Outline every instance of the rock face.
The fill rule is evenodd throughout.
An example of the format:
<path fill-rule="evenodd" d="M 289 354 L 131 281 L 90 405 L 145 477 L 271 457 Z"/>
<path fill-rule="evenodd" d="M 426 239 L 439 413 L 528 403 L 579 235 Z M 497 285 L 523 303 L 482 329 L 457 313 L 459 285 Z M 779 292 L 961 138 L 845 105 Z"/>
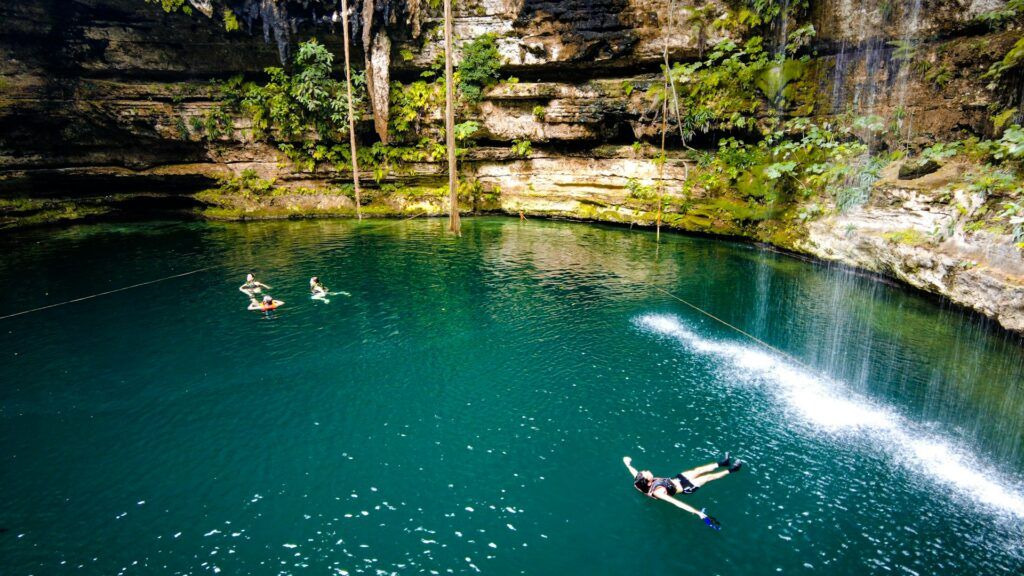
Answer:
<path fill-rule="evenodd" d="M 1011 330 L 1024 331 L 1024 262 L 1006 232 L 970 228 L 968 216 L 979 201 L 962 192 L 938 193 L 962 167 L 947 165 L 936 171 L 907 169 L 901 181 L 892 165 L 864 208 L 803 223 L 796 211 L 756 211 L 737 201 L 682 186 L 690 168 L 681 149 L 670 150 L 664 167 L 655 164 L 659 129 L 643 93 L 659 80 L 664 50 L 673 61 L 692 60 L 724 32 L 696 20 L 697 8 L 723 5 L 718 0 L 471 0 L 456 3 L 455 36 L 460 43 L 492 32 L 504 62 L 503 75 L 520 77 L 487 90 L 482 101 L 460 113 L 480 123 L 479 143 L 462 161 L 462 170 L 478 183 L 466 202 L 471 209 L 646 225 L 663 224 L 677 229 L 750 238 L 888 275 L 986 314 Z M 236 118 L 234 133 L 209 138 L 199 125 L 215 105 L 211 81 L 239 74 L 258 80 L 264 68 L 281 64 L 278 44 L 264 42 L 265 9 L 276 9 L 273 2 L 245 2 L 251 31 L 226 32 L 216 18 L 165 13 L 143 0 L 22 0 L 0 4 L 0 226 L 92 215 L 111 209 L 133 209 L 139 199 L 180 209 L 204 202 L 210 217 L 243 218 L 350 215 L 353 200 L 337 191 L 351 179 L 347 172 L 297 170 L 275 147 L 246 137 L 247 121 Z M 1019 33 L 992 33 L 972 23 L 974 16 L 1006 5 L 1000 0 L 873 0 L 812 2 L 809 18 L 818 32 L 807 74 L 817 85 L 814 114 L 824 117 L 852 112 L 890 117 L 899 109 L 908 141 L 917 144 L 990 132 L 989 108 L 1001 95 L 977 77 L 1017 40 Z M 370 62 L 378 80 L 372 95 L 377 108 L 386 108 L 388 79 L 413 80 L 442 54 L 439 11 L 422 0 L 390 2 L 353 2 L 354 62 Z M 370 215 L 446 213 L 443 164 L 419 161 L 375 181 L 368 171 L 363 177 Z M 247 169 L 281 187 L 271 199 L 213 197 L 196 193 Z M 291 41 L 315 35 L 341 59 L 340 32 L 326 15 L 315 15 L 327 25 L 282 29 Z M 358 128 L 364 145 L 383 138 L 387 125 L 366 113 Z M 530 140 L 533 148 L 521 157 L 509 148 L 513 140 Z M 923 71 L 895 53 L 910 46 Z M 694 146 L 716 147 L 710 138 Z"/>
<path fill-rule="evenodd" d="M 898 279 L 917 288 L 947 297 L 954 302 L 973 309 L 993 318 L 1009 330 L 1024 331 L 1024 255 L 1007 236 L 984 231 L 971 232 L 964 223 L 985 204 L 983 195 L 957 191 L 952 200 L 943 197 L 941 184 L 953 182 L 964 166 L 948 165 L 931 175 L 909 182 L 895 178 L 896 166 L 890 168 L 888 176 L 878 183 L 871 203 L 849 214 L 821 219 L 810 224 L 807 236 L 795 244 L 799 250 L 829 260 L 835 260 Z"/>

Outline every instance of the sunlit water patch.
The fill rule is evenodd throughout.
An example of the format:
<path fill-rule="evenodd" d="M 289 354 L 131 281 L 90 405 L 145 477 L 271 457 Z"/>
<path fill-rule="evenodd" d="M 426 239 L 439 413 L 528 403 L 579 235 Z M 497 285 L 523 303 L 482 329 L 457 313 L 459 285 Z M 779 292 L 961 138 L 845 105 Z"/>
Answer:
<path fill-rule="evenodd" d="M 900 465 L 924 472 L 961 497 L 971 498 L 995 511 L 1009 514 L 1024 520 L 1024 488 L 1001 476 L 1000 472 L 941 438 L 922 430 L 890 408 L 851 391 L 843 383 L 819 375 L 757 348 L 756 343 L 744 344 L 708 339 L 686 326 L 675 315 L 647 314 L 636 318 L 634 323 L 641 328 L 673 339 L 695 351 L 715 357 L 722 362 L 721 369 L 727 372 L 730 380 L 760 385 L 769 393 L 775 395 L 790 408 L 785 415 L 799 417 L 801 423 L 835 436 L 843 443 L 858 436 L 877 448 L 887 450 Z"/>
<path fill-rule="evenodd" d="M 701 573 L 741 576 L 766 574 L 1018 574 L 1021 570 L 1024 374 L 1020 341 L 967 314 L 873 281 L 739 244 L 654 233 L 551 222 L 467 218 L 462 238 L 450 236 L 442 220 L 392 222 L 141 223 L 46 229 L 0 236 L 0 316 L 204 268 L 201 272 L 0 321 L 0 572 L 6 574 L 556 574 Z M 722 532 L 635 492 L 620 458 L 628 453 L 637 465 L 665 475 L 718 458 L 724 449 L 745 460 L 748 466 L 686 498 L 722 521 Z M 677 294 L 811 366 L 808 370 L 747 343 L 651 286 Z M 238 287 L 251 270 L 285 303 L 271 319 L 250 310 Z M 336 293 L 326 302 L 311 300 L 307 281 L 316 274 Z"/>

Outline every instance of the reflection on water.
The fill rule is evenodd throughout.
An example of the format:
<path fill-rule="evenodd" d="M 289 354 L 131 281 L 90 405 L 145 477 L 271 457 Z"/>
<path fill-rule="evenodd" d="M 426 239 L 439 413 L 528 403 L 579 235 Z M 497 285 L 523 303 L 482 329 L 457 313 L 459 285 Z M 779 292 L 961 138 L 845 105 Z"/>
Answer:
<path fill-rule="evenodd" d="M 658 246 L 652 232 L 553 222 L 479 218 L 465 220 L 462 239 L 445 233 L 445 220 L 123 224 L 35 230 L 0 237 L 1 315 L 211 266 L 211 270 L 4 321 L 0 326 L 0 482 L 6 491 L 0 507 L 0 553 L 6 573 L 203 573 L 618 573 L 656 571 L 749 575 L 769 573 L 1017 573 L 1023 562 L 1024 513 L 1024 354 L 1020 340 L 961 310 L 837 268 L 811 264 L 744 244 L 663 234 Z M 721 533 L 634 492 L 620 463 L 624 453 L 662 475 L 710 460 L 730 448 L 750 465 L 688 498 L 723 521 Z M 250 270 L 286 303 L 271 320 L 247 310 L 238 288 Z M 673 293 L 807 363 L 799 368 L 655 289 Z M 311 302 L 307 282 L 312 274 L 346 296 Z"/>

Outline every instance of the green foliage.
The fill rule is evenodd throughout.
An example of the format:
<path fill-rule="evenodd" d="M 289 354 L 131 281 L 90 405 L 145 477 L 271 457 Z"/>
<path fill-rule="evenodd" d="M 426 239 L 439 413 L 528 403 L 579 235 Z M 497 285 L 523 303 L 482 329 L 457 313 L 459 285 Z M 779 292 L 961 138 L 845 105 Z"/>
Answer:
<path fill-rule="evenodd" d="M 1007 219 L 1011 227 L 1011 235 L 1020 248 L 1024 249 L 1024 204 L 1012 201 L 1008 201 L 1003 204 L 1004 209 L 1000 215 L 1001 217 Z"/>
<path fill-rule="evenodd" d="M 276 67 L 266 69 L 269 79 L 266 84 L 244 83 L 240 77 L 233 78 L 221 85 L 219 105 L 209 112 L 205 123 L 208 137 L 215 138 L 224 133 L 232 112 L 243 112 L 251 119 L 253 136 L 258 139 L 277 141 L 279 147 L 300 169 L 313 170 L 325 162 L 342 168 L 348 164 L 348 105 L 346 88 L 344 82 L 332 78 L 333 55 L 314 39 L 301 44 L 295 55 L 293 74 Z M 361 110 L 365 96 L 365 80 L 363 74 L 353 74 L 353 108 Z"/>
<path fill-rule="evenodd" d="M 796 96 L 794 89 L 796 81 L 803 77 L 806 68 L 805 63 L 799 60 L 785 60 L 771 65 L 760 72 L 755 79 L 755 85 L 773 105 L 779 106 L 788 101 L 793 101 Z"/>
<path fill-rule="evenodd" d="M 175 116 L 175 127 L 179 134 L 179 137 L 183 140 L 188 140 L 190 136 L 190 133 L 183 117 L 179 116 Z"/>
<path fill-rule="evenodd" d="M 532 112 L 535 119 L 539 122 L 543 122 L 546 117 L 546 107 L 539 105 L 533 107 Z"/>
<path fill-rule="evenodd" d="M 862 204 L 869 199 L 871 188 L 890 158 L 870 156 L 866 145 L 855 139 L 852 127 L 845 127 L 835 131 L 829 125 L 821 126 L 799 118 L 784 123 L 780 129 L 766 134 L 761 141 L 751 144 L 732 138 L 721 139 L 717 153 L 700 153 L 696 155 L 697 167 L 692 171 L 685 188 L 700 187 L 722 196 L 736 194 L 750 202 L 771 205 L 797 198 L 808 198 L 821 195 L 830 198 L 838 211 L 845 211 Z"/>
<path fill-rule="evenodd" d="M 178 11 L 179 10 L 187 14 L 192 14 L 192 8 L 187 4 L 187 0 L 144 0 L 148 3 L 159 5 L 164 11 L 169 13 Z"/>
<path fill-rule="evenodd" d="M 984 198 L 993 195 L 1003 195 L 1012 192 L 1018 187 L 1019 183 L 1014 174 L 1006 170 L 1001 170 L 991 166 L 983 166 L 980 171 L 971 171 L 966 178 L 967 190 Z"/>
<path fill-rule="evenodd" d="M 955 75 L 955 70 L 951 68 L 948 64 L 943 63 L 941 64 L 930 68 L 924 75 L 925 80 L 934 84 L 939 88 L 944 88 Z"/>
<path fill-rule="evenodd" d="M 1001 9 L 990 11 L 980 14 L 975 17 L 975 21 L 985 25 L 993 29 L 999 29 L 1009 24 L 1022 15 L 1024 15 L 1024 0 L 1009 0 Z"/>
<path fill-rule="evenodd" d="M 730 10 L 721 18 L 714 19 L 714 25 L 720 28 L 737 32 L 743 32 L 769 24 L 779 19 L 794 19 L 798 20 L 807 13 L 809 6 L 809 0 L 729 0 Z"/>
<path fill-rule="evenodd" d="M 635 200 L 644 201 L 648 201 L 652 200 L 656 197 L 655 186 L 643 183 L 634 177 L 627 180 L 627 188 L 629 191 L 628 197 Z"/>
<path fill-rule="evenodd" d="M 396 82 L 391 83 L 389 107 L 389 131 L 400 139 L 411 133 L 421 133 L 424 123 L 424 116 L 444 107 L 444 84 L 442 79 L 437 79 L 431 82 L 419 80 L 406 85 Z"/>
<path fill-rule="evenodd" d="M 438 113 L 444 106 L 444 78 L 431 76 L 430 80 L 423 79 L 407 84 L 393 82 L 390 89 L 389 128 L 393 141 L 390 145 L 378 143 L 360 153 L 360 163 L 372 167 L 375 180 L 380 181 L 393 170 L 402 170 L 405 164 L 419 162 L 435 162 L 445 159 L 446 149 L 443 141 L 443 129 L 434 124 L 439 120 Z M 454 125 L 454 135 L 458 146 L 456 150 L 457 156 L 463 156 L 469 147 L 474 145 L 471 137 L 481 129 L 479 122 L 470 120 Z"/>
<path fill-rule="evenodd" d="M 528 139 L 515 139 L 512 143 L 511 147 L 512 153 L 521 158 L 529 157 L 532 153 L 532 142 Z"/>
<path fill-rule="evenodd" d="M 225 8 L 223 12 L 223 17 L 225 30 L 228 32 L 238 31 L 241 27 L 239 22 L 237 18 L 234 13 L 229 8 Z"/>
<path fill-rule="evenodd" d="M 889 46 L 893 47 L 892 59 L 902 62 L 908 62 L 914 60 L 917 55 L 917 47 L 914 41 L 910 40 L 898 40 L 888 42 Z"/>
<path fill-rule="evenodd" d="M 1024 131 L 1019 124 L 1006 129 L 1001 139 L 997 143 L 993 155 L 996 160 L 1020 160 L 1024 159 Z"/>
<path fill-rule="evenodd" d="M 251 84 L 245 82 L 242 76 L 234 76 L 225 81 L 215 80 L 213 84 L 216 101 L 201 120 L 193 118 L 192 123 L 194 131 L 205 135 L 206 140 L 215 140 L 224 136 L 230 137 L 234 135 L 234 116 L 241 112 L 241 107 L 247 91 L 251 88 Z"/>
<path fill-rule="evenodd" d="M 464 98 L 470 102 L 478 102 L 482 96 L 483 89 L 497 83 L 499 77 L 498 73 L 502 63 L 497 47 L 496 36 L 489 33 L 480 36 L 462 46 L 462 59 L 458 67 L 458 87 Z"/>
<path fill-rule="evenodd" d="M 809 45 L 813 39 L 817 34 L 816 30 L 812 24 L 807 24 L 798 28 L 789 34 L 787 39 L 786 52 L 790 54 L 795 54 L 801 49 Z"/>
<path fill-rule="evenodd" d="M 1021 37 L 1001 60 L 993 64 L 983 77 L 988 78 L 999 78 L 1003 76 L 1008 72 L 1019 67 L 1024 61 L 1024 37 Z"/>
<path fill-rule="evenodd" d="M 467 141 L 478 131 L 480 126 L 478 122 L 474 121 L 466 121 L 454 125 L 453 128 L 456 141 L 461 142 Z"/>
<path fill-rule="evenodd" d="M 922 158 L 938 162 L 956 156 L 962 149 L 962 144 L 958 142 L 946 143 L 938 142 L 924 149 L 921 154 Z"/>
<path fill-rule="evenodd" d="M 878 180 L 881 171 L 888 163 L 888 159 L 880 157 L 862 157 L 848 165 L 848 171 L 843 180 L 830 188 L 833 194 L 838 212 L 845 212 L 862 205 L 868 201 L 873 184 Z"/>
<path fill-rule="evenodd" d="M 808 114 L 812 109 L 814 97 L 814 85 L 803 81 L 807 66 L 804 59 L 795 59 L 790 56 L 813 31 L 813 27 L 805 27 L 795 32 L 786 54 L 774 55 L 765 50 L 761 36 L 752 36 L 741 45 L 730 39 L 724 39 L 713 45 L 704 60 L 687 63 L 674 63 L 670 72 L 672 83 L 678 92 L 681 126 L 684 137 L 688 139 L 698 132 L 706 132 L 715 127 L 728 130 L 753 128 L 762 113 L 774 114 L 779 111 L 788 111 L 796 115 Z M 648 90 L 647 96 L 652 108 L 657 110 L 664 98 L 673 98 L 672 93 L 666 94 L 662 85 L 654 84 Z"/>
<path fill-rule="evenodd" d="M 480 181 L 473 179 L 469 180 L 465 179 L 460 179 L 458 186 L 458 195 L 461 200 L 471 204 L 475 211 L 482 204 L 488 204 L 492 205 L 500 199 L 501 192 L 499 187 L 487 188 Z M 442 189 L 441 199 L 448 191 L 447 186 Z"/>
<path fill-rule="evenodd" d="M 276 189 L 274 180 L 266 180 L 259 177 L 255 170 L 250 169 L 246 169 L 239 176 L 222 179 L 219 182 L 219 186 L 213 192 L 223 195 L 238 195 L 248 198 L 272 195 Z"/>
<path fill-rule="evenodd" d="M 1016 108 L 1007 108 L 1002 111 L 992 116 L 991 118 L 994 127 L 998 130 L 1002 129 L 1017 113 Z"/>
<path fill-rule="evenodd" d="M 632 94 L 635 88 L 632 82 L 628 80 L 624 80 L 621 84 L 622 91 L 628 98 Z"/>
<path fill-rule="evenodd" d="M 923 233 L 915 229 L 905 229 L 902 230 L 884 233 L 883 237 L 887 240 L 894 243 L 914 246 L 918 246 L 927 243 L 927 239 Z"/>

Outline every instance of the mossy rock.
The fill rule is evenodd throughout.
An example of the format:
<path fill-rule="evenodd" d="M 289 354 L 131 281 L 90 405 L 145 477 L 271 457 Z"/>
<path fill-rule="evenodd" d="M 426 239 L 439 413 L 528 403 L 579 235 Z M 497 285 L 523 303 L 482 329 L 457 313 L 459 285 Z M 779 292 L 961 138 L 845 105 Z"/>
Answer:
<path fill-rule="evenodd" d="M 900 166 L 898 174 L 898 179 L 903 180 L 913 180 L 938 171 L 941 167 L 940 163 L 928 158 L 922 158 L 915 160 L 906 162 Z"/>

